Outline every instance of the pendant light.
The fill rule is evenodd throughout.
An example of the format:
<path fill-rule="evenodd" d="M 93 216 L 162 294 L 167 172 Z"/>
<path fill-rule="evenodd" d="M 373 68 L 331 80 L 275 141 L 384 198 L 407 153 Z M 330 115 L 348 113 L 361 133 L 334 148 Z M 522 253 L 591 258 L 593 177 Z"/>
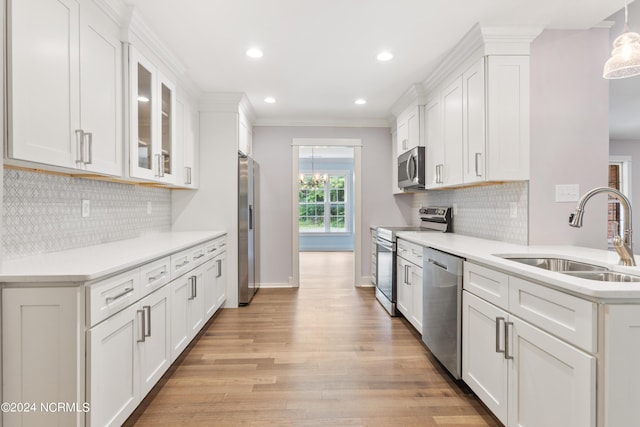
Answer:
<path fill-rule="evenodd" d="M 625 1 L 625 18 L 624 33 L 617 37 L 613 44 L 612 56 L 605 64 L 603 72 L 603 77 L 607 79 L 617 79 L 631 77 L 640 74 L 640 34 L 629 31 L 628 22 L 628 11 L 627 4 Z"/>
<path fill-rule="evenodd" d="M 314 149 L 312 146 L 311 151 L 311 176 L 310 180 L 307 180 L 304 173 L 301 173 L 299 178 L 300 182 L 300 186 L 303 188 L 315 188 L 324 186 L 328 178 L 326 174 L 321 175 L 321 174 L 315 172 L 314 167 Z"/>

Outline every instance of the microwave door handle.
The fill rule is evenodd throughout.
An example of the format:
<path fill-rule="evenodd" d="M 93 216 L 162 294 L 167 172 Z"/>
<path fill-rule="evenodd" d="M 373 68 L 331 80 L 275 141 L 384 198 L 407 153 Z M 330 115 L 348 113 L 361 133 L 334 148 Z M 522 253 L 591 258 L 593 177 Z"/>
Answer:
<path fill-rule="evenodd" d="M 411 175 L 410 169 L 411 157 L 412 159 L 411 155 L 407 160 L 405 166 L 406 172 L 406 176 L 408 181 L 412 181 L 413 179 Z"/>

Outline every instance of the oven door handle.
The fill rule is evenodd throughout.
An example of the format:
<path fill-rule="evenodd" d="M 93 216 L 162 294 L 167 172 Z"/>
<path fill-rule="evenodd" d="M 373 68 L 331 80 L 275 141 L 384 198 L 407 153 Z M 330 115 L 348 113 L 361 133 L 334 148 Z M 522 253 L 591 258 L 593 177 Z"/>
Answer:
<path fill-rule="evenodd" d="M 377 239 L 376 237 L 376 245 L 380 246 L 390 251 L 393 251 L 393 243 L 385 240 L 378 237 Z"/>

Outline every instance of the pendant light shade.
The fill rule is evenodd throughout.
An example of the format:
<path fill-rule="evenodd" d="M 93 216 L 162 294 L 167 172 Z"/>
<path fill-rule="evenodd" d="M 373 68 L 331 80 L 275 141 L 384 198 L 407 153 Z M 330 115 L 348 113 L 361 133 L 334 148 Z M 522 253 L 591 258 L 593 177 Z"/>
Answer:
<path fill-rule="evenodd" d="M 617 79 L 631 77 L 640 74 L 640 34 L 634 32 L 630 32 L 628 26 L 628 14 L 627 5 L 625 2 L 625 32 L 616 38 L 613 44 L 612 56 L 605 64 L 603 72 L 603 77 L 607 79 Z"/>

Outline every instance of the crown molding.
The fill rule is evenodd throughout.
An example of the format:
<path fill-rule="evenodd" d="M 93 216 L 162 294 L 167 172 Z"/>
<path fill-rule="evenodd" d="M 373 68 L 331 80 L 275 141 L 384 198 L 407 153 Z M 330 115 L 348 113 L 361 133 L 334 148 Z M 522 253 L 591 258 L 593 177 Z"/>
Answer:
<path fill-rule="evenodd" d="M 426 103 L 426 93 L 422 84 L 418 83 L 415 83 L 409 87 L 391 107 L 391 112 L 396 116 L 406 109 L 411 106 L 417 105 L 421 105 Z"/>
<path fill-rule="evenodd" d="M 245 94 L 232 92 L 225 93 L 219 92 L 209 92 L 204 94 L 200 97 L 199 104 L 199 110 L 205 112 L 230 112 L 237 113 L 240 111 L 243 98 L 246 98 Z"/>
<path fill-rule="evenodd" d="M 316 118 L 306 118 L 286 119 L 276 118 L 272 119 L 268 118 L 258 118 L 253 124 L 254 126 L 277 127 L 341 127 L 364 128 L 387 128 L 391 126 L 387 119 L 340 119 L 328 118 L 324 119 Z"/>
<path fill-rule="evenodd" d="M 440 63 L 422 83 L 424 89 L 427 93 L 432 91 L 458 69 L 470 60 L 474 60 L 487 55 L 529 55 L 531 42 L 542 32 L 543 28 L 538 26 L 483 26 L 479 23 L 473 26 L 452 49 L 448 52 Z"/>

